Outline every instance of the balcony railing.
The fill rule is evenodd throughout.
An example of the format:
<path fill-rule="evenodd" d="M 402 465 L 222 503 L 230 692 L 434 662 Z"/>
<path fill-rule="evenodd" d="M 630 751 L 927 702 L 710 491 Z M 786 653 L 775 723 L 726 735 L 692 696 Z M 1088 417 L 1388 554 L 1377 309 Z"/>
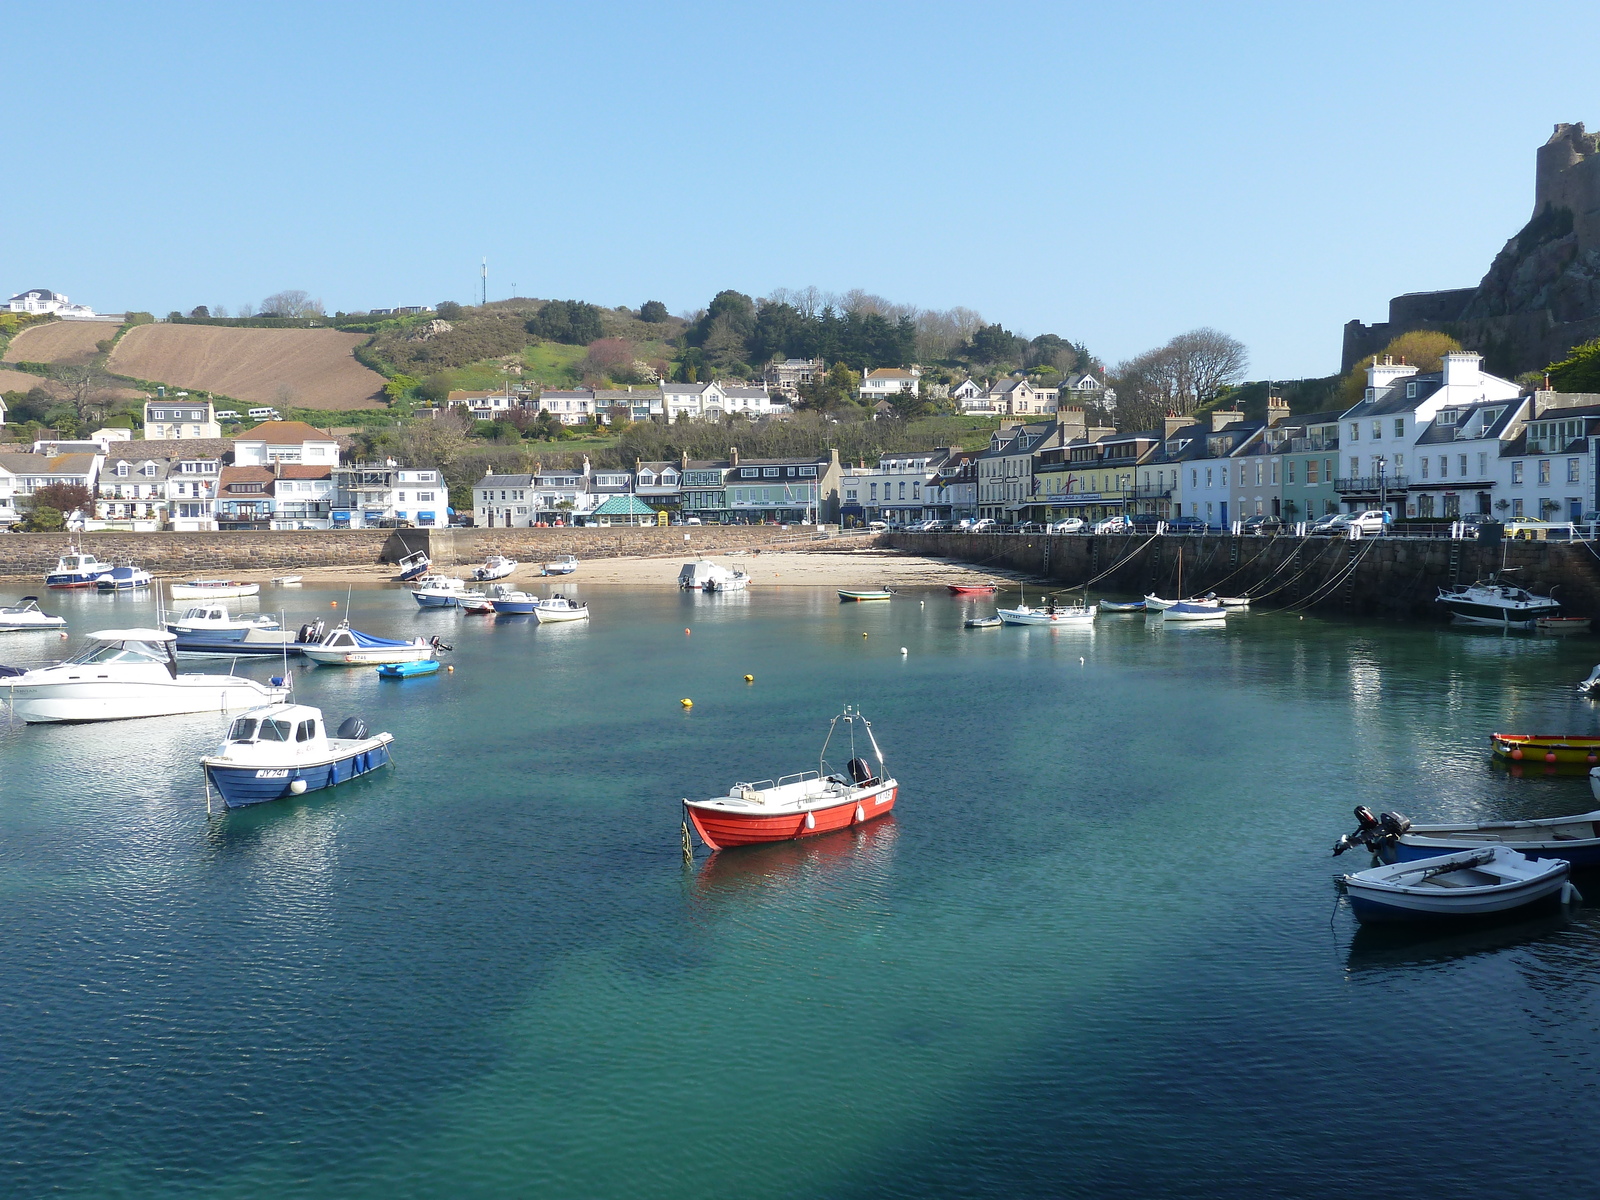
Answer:
<path fill-rule="evenodd" d="M 1134 490 L 1133 495 L 1139 499 L 1159 499 L 1170 498 L 1173 485 L 1141 484 Z"/>
<path fill-rule="evenodd" d="M 1398 491 L 1406 489 L 1410 482 L 1409 477 L 1397 475 L 1369 476 L 1335 478 L 1335 490 L 1342 493 L 1371 493 L 1376 494 L 1382 490 Z"/>
<path fill-rule="evenodd" d="M 1286 452 L 1293 453 L 1331 451 L 1339 450 L 1339 437 L 1299 437 L 1289 439 Z"/>

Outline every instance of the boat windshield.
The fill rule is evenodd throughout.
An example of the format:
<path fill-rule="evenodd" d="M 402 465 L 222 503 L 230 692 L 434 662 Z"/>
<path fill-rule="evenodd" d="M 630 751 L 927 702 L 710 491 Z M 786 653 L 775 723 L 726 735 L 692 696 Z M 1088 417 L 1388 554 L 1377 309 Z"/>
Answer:
<path fill-rule="evenodd" d="M 152 662 L 166 666 L 171 662 L 166 643 L 126 641 L 122 642 L 92 642 L 67 662 L 77 664 L 103 664 L 117 662 Z"/>
<path fill-rule="evenodd" d="M 228 740 L 234 742 L 270 741 L 285 742 L 290 740 L 292 728 L 291 722 L 278 720 L 241 717 L 235 721 L 229 732 Z"/>

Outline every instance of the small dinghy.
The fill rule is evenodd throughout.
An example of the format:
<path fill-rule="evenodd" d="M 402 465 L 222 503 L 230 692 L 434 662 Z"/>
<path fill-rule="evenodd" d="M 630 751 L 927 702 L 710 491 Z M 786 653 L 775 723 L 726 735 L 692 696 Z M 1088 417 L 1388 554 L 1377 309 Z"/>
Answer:
<path fill-rule="evenodd" d="M 1354 810 L 1359 826 L 1335 845 L 1334 856 L 1361 844 L 1386 864 L 1411 862 L 1469 848 L 1500 844 L 1534 859 L 1561 859 L 1577 867 L 1600 866 L 1600 810 L 1575 815 L 1539 819 L 1448 824 L 1416 825 L 1401 814 L 1386 812 L 1376 817 L 1363 805 Z M 1591 775 L 1591 787 L 1600 786 L 1600 780 Z"/>
<path fill-rule="evenodd" d="M 377 668 L 377 675 L 386 678 L 401 679 L 434 674 L 439 671 L 440 665 L 437 660 L 385 664 Z"/>
<path fill-rule="evenodd" d="M 16 632 L 38 630 L 52 630 L 64 628 L 68 622 L 62 617 L 45 613 L 39 608 L 37 596 L 25 596 L 16 604 L 0 608 L 0 632 Z"/>
<path fill-rule="evenodd" d="M 841 589 L 837 591 L 841 602 L 884 601 L 891 600 L 893 593 L 891 589 Z"/>
<path fill-rule="evenodd" d="M 589 616 L 587 605 L 574 602 L 559 593 L 538 604 L 533 612 L 539 624 L 587 620 Z"/>
<path fill-rule="evenodd" d="M 544 564 L 542 574 L 549 576 L 559 576 L 570 575 L 577 570 L 579 563 L 575 556 L 569 554 Z"/>
<path fill-rule="evenodd" d="M 952 594 L 961 595 L 992 595 L 998 592 L 1000 586 L 996 584 L 946 584 L 947 588 Z"/>
<path fill-rule="evenodd" d="M 1115 602 L 1102 600 L 1098 602 L 1099 611 L 1107 613 L 1142 613 L 1147 611 L 1147 605 L 1146 601 L 1126 602 Z"/>
<path fill-rule="evenodd" d="M 1556 859 L 1535 861 L 1504 845 L 1495 845 L 1404 863 L 1385 865 L 1344 876 L 1344 884 L 1357 919 L 1363 922 L 1432 921 L 1489 916 L 1521 909 L 1537 903 L 1576 895 L 1568 880 L 1570 864 Z"/>
<path fill-rule="evenodd" d="M 216 753 L 201 759 L 208 786 L 215 784 L 228 808 L 237 808 L 328 788 L 374 771 L 390 762 L 391 734 L 384 732 L 368 737 L 366 723 L 357 717 L 346 718 L 333 738 L 327 735 L 321 709 L 290 703 L 279 703 L 251 710 L 234 721 L 223 744 Z"/>
<path fill-rule="evenodd" d="M 1586 678 L 1577 685 L 1577 690 L 1581 695 L 1591 698 L 1600 698 L 1600 665 L 1597 665 Z"/>
<path fill-rule="evenodd" d="M 456 607 L 465 613 L 480 615 L 494 613 L 492 597 L 480 590 L 470 590 L 462 593 L 457 599 Z"/>
<path fill-rule="evenodd" d="M 301 584 L 303 579 L 302 575 L 294 574 L 274 577 L 270 581 L 277 586 L 292 586 Z"/>
<path fill-rule="evenodd" d="M 398 581 L 407 582 L 419 579 L 427 573 L 431 565 L 430 556 L 424 551 L 418 551 L 402 557 L 398 563 L 399 573 L 397 577 Z"/>
<path fill-rule="evenodd" d="M 474 570 L 473 575 L 474 580 L 484 582 L 499 580 L 512 574 L 519 564 L 516 560 L 502 555 L 494 555 L 487 558 L 483 564 Z"/>
<path fill-rule="evenodd" d="M 183 582 L 174 582 L 169 585 L 170 596 L 175 600 L 203 598 L 218 599 L 254 596 L 260 592 L 260 584 L 221 580 L 191 580 Z"/>
<path fill-rule="evenodd" d="M 1002 623 L 1009 625 L 1072 625 L 1092 623 L 1097 613 L 1097 606 L 1077 604 L 1061 606 L 1052 604 L 1038 609 L 1023 605 L 1010 609 L 998 609 L 997 614 Z"/>
<path fill-rule="evenodd" d="M 1542 617 L 1536 619 L 1535 625 L 1537 630 L 1547 632 L 1588 632 L 1591 626 L 1591 619 L 1584 617 Z"/>
<path fill-rule="evenodd" d="M 964 627 L 969 629 L 996 628 L 1002 627 L 1004 623 L 999 616 L 995 616 L 967 619 L 964 623 Z"/>
<path fill-rule="evenodd" d="M 1495 757 L 1518 763 L 1541 763 L 1552 765 L 1593 767 L 1600 764 L 1600 736 L 1582 735 L 1526 735 L 1493 733 L 1491 737 L 1492 751 Z"/>

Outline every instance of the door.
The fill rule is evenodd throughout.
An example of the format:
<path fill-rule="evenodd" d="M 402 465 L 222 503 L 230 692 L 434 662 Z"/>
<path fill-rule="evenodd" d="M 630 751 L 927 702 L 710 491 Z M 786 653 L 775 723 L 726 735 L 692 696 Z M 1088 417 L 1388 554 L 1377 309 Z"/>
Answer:
<path fill-rule="evenodd" d="M 1223 500 L 1220 504 L 1220 524 L 1225 529 L 1229 527 L 1229 521 L 1228 502 Z"/>

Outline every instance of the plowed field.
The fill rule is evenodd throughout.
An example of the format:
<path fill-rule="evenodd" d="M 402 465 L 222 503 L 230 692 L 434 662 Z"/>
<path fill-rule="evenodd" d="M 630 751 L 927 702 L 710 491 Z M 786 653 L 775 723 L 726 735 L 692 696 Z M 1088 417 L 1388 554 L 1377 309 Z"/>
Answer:
<path fill-rule="evenodd" d="M 235 328 L 216 326 L 152 324 L 133 328 L 118 344 L 107 366 L 114 373 L 186 388 L 218 392 L 253 405 L 341 410 L 377 407 L 385 379 L 353 359 L 352 351 L 366 336 L 329 330 Z"/>
<path fill-rule="evenodd" d="M 96 321 L 68 321 L 58 320 L 24 329 L 12 339 L 1 361 L 12 362 L 25 361 L 43 363 L 82 363 L 95 355 L 98 341 L 111 339 L 119 327 L 116 322 Z"/>
<path fill-rule="evenodd" d="M 11 392 L 27 393 L 36 387 L 42 387 L 51 394 L 56 396 L 65 395 L 65 389 L 54 382 L 25 372 L 0 369 L 0 393 Z"/>

